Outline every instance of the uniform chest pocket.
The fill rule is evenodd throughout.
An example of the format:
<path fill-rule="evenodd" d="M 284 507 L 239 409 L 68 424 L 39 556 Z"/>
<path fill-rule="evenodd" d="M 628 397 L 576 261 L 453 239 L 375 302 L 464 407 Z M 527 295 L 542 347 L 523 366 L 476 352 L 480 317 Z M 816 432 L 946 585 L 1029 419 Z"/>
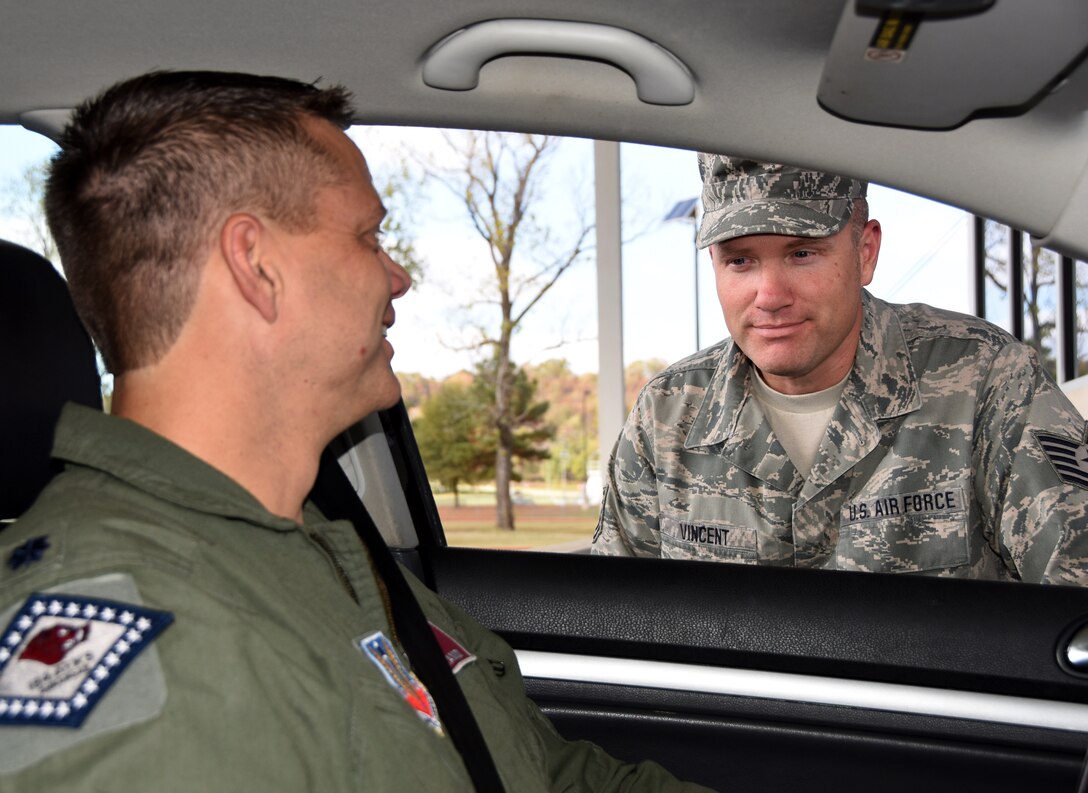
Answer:
<path fill-rule="evenodd" d="M 758 554 L 758 536 L 754 528 L 733 525 L 720 521 L 711 521 L 695 518 L 678 519 L 672 516 L 662 515 L 660 519 L 662 556 L 669 558 L 700 559 L 719 561 L 756 563 Z"/>
<path fill-rule="evenodd" d="M 953 487 L 948 489 L 877 497 L 853 502 L 844 507 L 839 553 L 856 569 L 877 572 L 920 572 L 954 568 L 967 564 L 969 560 L 966 508 L 962 488 Z"/>
<path fill-rule="evenodd" d="M 749 526 L 736 525 L 732 523 L 694 518 L 678 518 L 664 515 L 659 519 L 662 530 L 662 556 L 671 559 L 703 559 L 709 561 L 723 561 L 755 563 L 759 560 L 759 536 L 757 531 Z"/>

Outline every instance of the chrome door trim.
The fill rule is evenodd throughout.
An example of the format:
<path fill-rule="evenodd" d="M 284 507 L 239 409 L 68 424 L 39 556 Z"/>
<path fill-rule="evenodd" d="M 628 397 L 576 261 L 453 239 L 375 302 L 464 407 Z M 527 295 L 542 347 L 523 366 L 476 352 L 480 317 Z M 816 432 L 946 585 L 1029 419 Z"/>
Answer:
<path fill-rule="evenodd" d="M 516 654 L 524 677 L 716 694 L 861 708 L 875 710 L 1082 732 L 1088 732 L 1088 705 L 1023 697 L 886 683 L 753 670 L 642 660 L 518 650 Z"/>

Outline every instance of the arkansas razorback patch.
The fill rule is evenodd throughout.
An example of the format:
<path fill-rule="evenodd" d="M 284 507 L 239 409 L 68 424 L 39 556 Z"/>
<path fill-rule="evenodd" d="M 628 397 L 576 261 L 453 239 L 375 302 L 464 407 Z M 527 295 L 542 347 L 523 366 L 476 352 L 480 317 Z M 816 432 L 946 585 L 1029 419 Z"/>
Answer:
<path fill-rule="evenodd" d="M 78 728 L 133 661 L 173 619 L 172 614 L 127 603 L 79 595 L 34 593 L 27 599 L 7 625 L 0 640 L 0 725 L 27 725 Z"/>
<path fill-rule="evenodd" d="M 131 574 L 110 573 L 96 577 L 68 581 L 0 611 L 0 626 L 6 626 L 0 636 L 0 774 L 15 773 L 106 732 L 152 720 L 163 712 L 167 699 L 166 682 L 154 640 L 175 619 L 171 613 L 146 608 Z"/>

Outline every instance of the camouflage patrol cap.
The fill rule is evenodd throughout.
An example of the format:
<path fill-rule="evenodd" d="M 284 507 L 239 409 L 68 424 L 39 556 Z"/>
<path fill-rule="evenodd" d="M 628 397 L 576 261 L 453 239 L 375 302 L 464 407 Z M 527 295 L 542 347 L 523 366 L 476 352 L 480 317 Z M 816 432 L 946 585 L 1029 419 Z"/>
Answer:
<path fill-rule="evenodd" d="M 715 154 L 700 153 L 698 158 L 703 184 L 702 198 L 704 213 L 697 241 L 698 247 L 704 248 L 714 243 L 752 234 L 777 234 L 790 236 L 820 238 L 836 234 L 846 226 L 852 213 L 855 199 L 866 195 L 867 182 L 843 176 L 789 166 Z"/>

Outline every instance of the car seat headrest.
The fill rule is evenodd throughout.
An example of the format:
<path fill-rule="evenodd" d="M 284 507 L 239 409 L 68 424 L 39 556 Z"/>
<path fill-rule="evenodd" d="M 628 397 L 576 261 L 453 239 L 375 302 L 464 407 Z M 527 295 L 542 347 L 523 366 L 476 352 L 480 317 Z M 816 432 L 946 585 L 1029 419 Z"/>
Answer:
<path fill-rule="evenodd" d="M 62 406 L 69 401 L 102 408 L 100 382 L 93 345 L 75 310 L 65 281 L 46 258 L 17 245 L 0 240 L 0 369 L 4 374 L 0 395 L 0 518 L 15 518 L 25 511 L 56 472 L 50 460 L 54 428 Z"/>

